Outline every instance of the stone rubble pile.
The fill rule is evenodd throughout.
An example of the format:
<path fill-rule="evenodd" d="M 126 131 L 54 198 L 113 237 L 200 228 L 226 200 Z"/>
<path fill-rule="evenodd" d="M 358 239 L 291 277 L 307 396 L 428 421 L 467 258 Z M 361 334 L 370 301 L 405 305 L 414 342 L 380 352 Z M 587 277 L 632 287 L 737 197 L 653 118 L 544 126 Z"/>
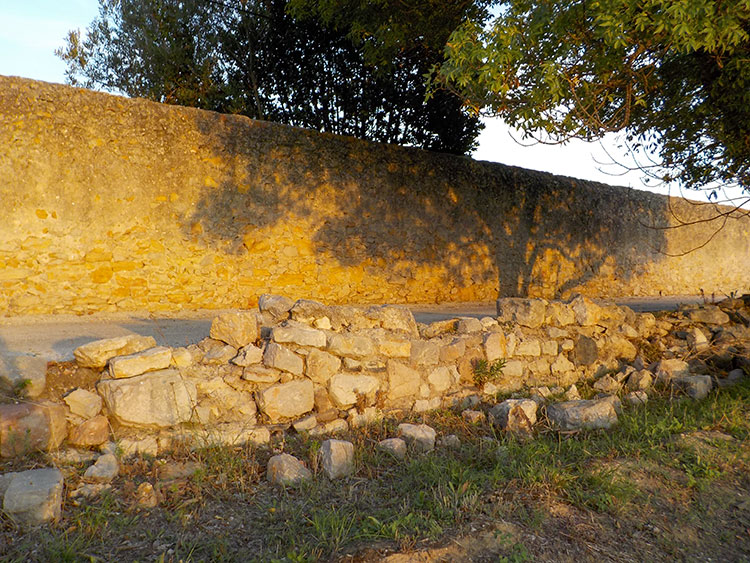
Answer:
<path fill-rule="evenodd" d="M 488 417 L 492 424 L 519 437 L 530 437 L 540 423 L 562 432 L 612 427 L 623 405 L 645 404 L 651 388 L 658 385 L 693 399 L 705 398 L 712 388 L 734 384 L 750 371 L 750 296 L 658 316 L 612 305 L 601 305 L 579 295 L 567 302 L 512 298 L 498 299 L 496 318 L 460 318 L 419 325 L 407 308 L 397 306 L 347 307 L 264 294 L 257 310 L 222 314 L 213 321 L 208 339 L 180 349 L 158 346 L 153 338 L 134 335 L 90 342 L 74 350 L 77 366 L 97 371 L 99 379 L 93 388 L 71 388 L 59 402 L 45 398 L 46 363 L 33 359 L 0 364 L 0 386 L 20 398 L 12 404 L 0 404 L 0 457 L 11 457 L 38 450 L 54 452 L 58 463 L 94 461 L 83 477 L 87 484 L 70 494 L 89 496 L 109 485 L 119 471 L 112 444 L 115 439 L 123 456 L 139 453 L 156 455 L 186 441 L 197 446 L 212 444 L 268 443 L 272 432 L 280 430 L 322 435 L 337 433 L 375 421 L 386 414 L 396 416 L 444 407 L 461 408 L 465 422 L 476 425 Z M 5 512 L 31 525 L 58 517 L 62 486 L 56 468 L 0 475 L 0 494 Z M 378 448 L 398 458 L 433 450 L 437 446 L 456 447 L 456 436 L 440 437 L 427 425 L 400 424 L 398 435 L 378 443 Z M 320 452 L 321 470 L 332 480 L 354 472 L 353 445 L 340 440 L 326 440 Z M 266 473 L 270 482 L 290 485 L 313 477 L 301 461 L 282 453 L 270 460 Z M 576 383 L 591 382 L 598 398 L 581 400 Z M 494 365 L 500 368 L 485 382 L 476 377 L 479 371 Z M 496 396 L 516 393 L 517 397 L 496 404 Z"/>

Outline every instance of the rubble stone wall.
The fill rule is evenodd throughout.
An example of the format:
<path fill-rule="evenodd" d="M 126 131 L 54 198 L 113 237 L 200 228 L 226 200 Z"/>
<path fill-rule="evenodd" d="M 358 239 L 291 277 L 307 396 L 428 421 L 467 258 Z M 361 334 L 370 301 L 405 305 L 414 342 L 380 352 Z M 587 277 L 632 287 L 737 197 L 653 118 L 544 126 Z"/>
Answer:
<path fill-rule="evenodd" d="M 0 77 L 0 214 L 0 314 L 134 310 L 160 311 L 187 308 L 244 308 L 255 304 L 259 295 L 268 292 L 319 299 L 331 303 L 478 301 L 504 296 L 566 297 L 574 291 L 596 296 L 718 293 L 747 290 L 750 270 L 750 218 L 731 218 L 713 238 L 717 223 L 703 223 L 679 229 L 666 228 L 715 214 L 715 209 L 655 195 L 465 158 L 371 143 L 233 116 L 127 98 L 17 78 Z"/>

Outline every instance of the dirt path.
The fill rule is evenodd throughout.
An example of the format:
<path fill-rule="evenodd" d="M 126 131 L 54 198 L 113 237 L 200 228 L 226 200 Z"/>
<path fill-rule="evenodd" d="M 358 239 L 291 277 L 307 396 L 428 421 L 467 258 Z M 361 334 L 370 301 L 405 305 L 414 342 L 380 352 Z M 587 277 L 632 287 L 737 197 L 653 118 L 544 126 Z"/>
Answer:
<path fill-rule="evenodd" d="M 85 316 L 63 315 L 41 315 L 6 318 L 0 318 L 0 357 L 12 357 L 22 355 L 42 356 L 51 361 L 72 360 L 72 351 L 84 343 L 103 338 L 110 338 L 134 333 L 154 337 L 158 344 L 175 347 L 197 342 L 208 335 L 212 318 L 225 310 L 200 310 L 167 314 L 161 313 L 156 315 L 145 312 L 117 313 L 101 313 Z M 425 323 L 461 316 L 495 316 L 495 302 L 481 303 L 472 302 L 429 305 L 409 305 L 417 321 Z M 634 298 L 618 299 L 616 303 L 629 306 L 637 311 L 674 310 L 681 304 L 703 302 L 700 296 L 677 296 L 657 298 Z"/>

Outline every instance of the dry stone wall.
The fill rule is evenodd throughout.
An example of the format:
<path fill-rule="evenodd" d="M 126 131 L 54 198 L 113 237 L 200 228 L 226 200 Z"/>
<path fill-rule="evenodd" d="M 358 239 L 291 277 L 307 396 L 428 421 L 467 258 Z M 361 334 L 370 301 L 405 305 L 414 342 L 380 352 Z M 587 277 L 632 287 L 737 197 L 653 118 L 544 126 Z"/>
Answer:
<path fill-rule="evenodd" d="M 248 308 L 264 293 L 304 296 L 332 303 L 413 302 L 493 300 L 499 295 L 563 298 L 577 291 L 592 296 L 722 293 L 748 289 L 750 258 L 750 218 L 732 218 L 703 249 L 680 255 L 710 239 L 717 226 L 711 222 L 673 230 L 669 226 L 710 216 L 716 209 L 645 193 L 468 159 L 320 134 L 286 126 L 16 78 L 0 77 L 0 196 L 3 220 L 0 224 L 0 314 L 145 310 L 157 311 L 187 308 Z"/>
<path fill-rule="evenodd" d="M 395 306 L 349 307 L 263 294 L 258 311 L 240 311 L 219 315 L 212 324 L 209 337 L 185 348 L 161 348 L 150 338 L 132 336 L 91 342 L 75 349 L 75 363 L 46 369 L 27 363 L 11 375 L 0 366 L 0 381 L 5 387 L 0 406 L 0 457 L 16 457 L 39 450 L 46 451 L 54 467 L 0 474 L 0 493 L 4 511 L 21 524 L 34 525 L 55 520 L 60 514 L 64 472 L 57 467 L 92 462 L 75 488 L 68 486 L 68 497 L 94 497 L 111 485 L 123 459 L 135 454 L 168 455 L 172 451 L 209 445 L 270 444 L 271 436 L 293 431 L 314 436 L 342 434 L 386 417 L 400 421 L 417 413 L 439 408 L 457 408 L 468 425 L 489 422 L 498 430 L 527 440 L 541 427 L 563 432 L 607 429 L 617 424 L 622 409 L 642 406 L 652 393 L 703 400 L 715 386 L 731 386 L 750 375 L 750 295 L 660 316 L 593 302 L 579 295 L 566 302 L 504 297 L 497 302 L 498 317 L 452 319 L 427 325 L 417 324 L 408 309 Z M 403 422 L 393 436 L 379 442 L 377 447 L 399 458 L 457 446 L 457 435 L 441 435 L 429 425 Z M 319 466 L 328 479 L 346 478 L 354 469 L 354 445 L 348 441 L 330 437 L 321 443 Z M 314 477 L 303 461 L 285 453 L 271 457 L 265 470 L 269 481 L 290 486 Z M 158 502 L 149 482 L 138 485 L 139 505 L 152 508 Z M 198 467 L 173 465 L 162 469 L 188 476 Z M 18 385 L 28 378 L 36 385 Z"/>

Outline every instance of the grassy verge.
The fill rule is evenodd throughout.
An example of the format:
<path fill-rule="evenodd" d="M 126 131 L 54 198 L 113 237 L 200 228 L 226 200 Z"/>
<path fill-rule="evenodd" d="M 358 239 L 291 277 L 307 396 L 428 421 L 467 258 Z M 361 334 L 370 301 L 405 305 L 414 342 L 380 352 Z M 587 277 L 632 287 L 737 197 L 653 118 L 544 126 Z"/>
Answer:
<path fill-rule="evenodd" d="M 216 448 L 172 453 L 169 462 L 197 461 L 202 469 L 190 477 L 165 481 L 157 479 L 160 461 L 144 457 L 125 464 L 111 491 L 92 501 L 66 502 L 63 520 L 51 528 L 24 531 L 2 516 L 0 552 L 4 561 L 296 561 L 332 560 L 355 552 L 361 561 L 378 560 L 386 550 L 407 550 L 429 546 L 445 546 L 450 538 L 483 538 L 482 548 L 498 560 L 562 560 L 565 553 L 594 557 L 610 550 L 627 558 L 698 558 L 697 553 L 724 560 L 750 558 L 750 484 L 747 476 L 750 423 L 750 384 L 744 383 L 698 402 L 655 397 L 647 406 L 626 409 L 613 430 L 564 436 L 546 429 L 543 421 L 534 440 L 520 441 L 497 433 L 489 424 L 467 425 L 457 412 L 444 410 L 411 419 L 433 425 L 440 435 L 457 434 L 462 446 L 397 460 L 376 449 L 377 441 L 395 435 L 396 421 L 386 420 L 343 437 L 355 443 L 356 471 L 352 477 L 330 483 L 316 465 L 320 440 L 296 435 L 274 442 L 271 448 Z M 269 456 L 282 450 L 304 459 L 316 476 L 302 487 L 281 489 L 267 484 L 263 472 Z M 139 510 L 135 498 L 138 483 L 154 482 L 162 499 L 154 510 Z M 731 436 L 732 440 L 713 434 L 695 434 L 716 430 Z M 72 471 L 80 476 L 84 466 Z"/>

